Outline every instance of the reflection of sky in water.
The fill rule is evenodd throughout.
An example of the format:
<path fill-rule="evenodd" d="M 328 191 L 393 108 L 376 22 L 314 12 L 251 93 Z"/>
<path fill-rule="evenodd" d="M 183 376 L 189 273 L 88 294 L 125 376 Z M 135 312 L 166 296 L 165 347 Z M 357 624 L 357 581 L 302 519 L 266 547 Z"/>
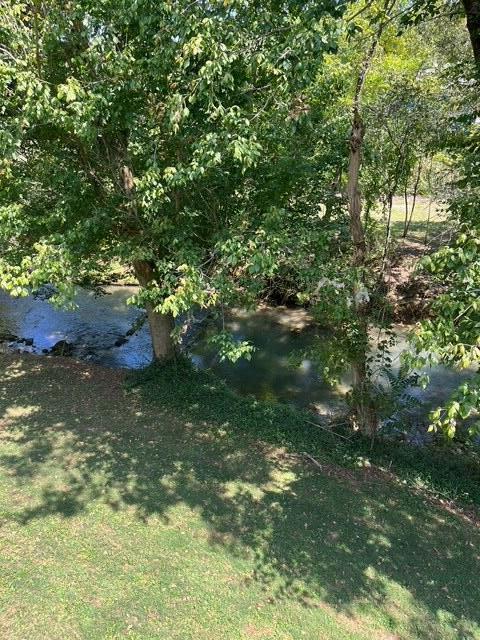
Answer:
<path fill-rule="evenodd" d="M 197 366 L 210 368 L 237 391 L 263 399 L 280 400 L 302 406 L 317 402 L 327 403 L 336 406 L 339 401 L 339 396 L 324 383 L 308 360 L 293 364 L 290 359 L 292 352 L 308 348 L 312 341 L 313 334 L 303 310 L 289 309 L 265 310 L 255 312 L 235 311 L 226 320 L 226 328 L 234 333 L 236 340 L 249 340 L 257 347 L 251 361 L 242 360 L 234 364 L 220 361 L 212 348 L 207 344 L 206 337 L 192 348 L 191 358 Z M 122 346 L 114 347 L 115 341 L 129 330 L 141 311 L 125 303 L 135 291 L 134 287 L 107 287 L 107 295 L 97 297 L 91 292 L 80 290 L 76 299 L 77 307 L 73 312 L 55 308 L 47 301 L 30 297 L 15 299 L 0 292 L 0 329 L 24 338 L 34 338 L 34 352 L 41 353 L 43 349 L 49 349 L 61 339 L 75 344 L 75 356 L 112 367 L 141 368 L 151 361 L 152 353 L 148 328 L 146 324 Z"/>
<path fill-rule="evenodd" d="M 145 326 L 121 348 L 114 348 L 115 341 L 127 332 L 141 312 L 138 308 L 127 306 L 126 302 L 135 291 L 135 287 L 107 287 L 108 295 L 96 296 L 91 292 L 80 290 L 76 298 L 77 309 L 70 311 L 55 308 L 47 301 L 30 297 L 14 299 L 4 293 L 0 293 L 0 331 L 7 331 L 24 338 L 33 338 L 36 353 L 50 348 L 60 340 L 65 340 L 75 344 L 77 356 L 108 366 L 138 368 L 147 365 L 151 359 L 151 348 L 148 330 Z"/>
<path fill-rule="evenodd" d="M 316 336 L 308 322 L 308 316 L 304 310 L 280 308 L 274 309 L 264 308 L 252 313 L 242 310 L 233 311 L 226 320 L 226 328 L 232 332 L 237 340 L 248 340 L 257 347 L 250 361 L 242 360 L 236 363 L 221 362 L 207 341 L 209 329 L 192 348 L 190 356 L 195 365 L 201 368 L 210 368 L 238 392 L 266 400 L 278 400 L 304 407 L 312 406 L 320 413 L 334 412 L 342 408 L 342 396 L 348 388 L 348 379 L 343 380 L 338 389 L 332 389 L 323 381 L 315 366 L 310 360 L 301 357 L 295 363 L 291 355 L 308 350 Z M 136 291 L 135 287 L 106 287 L 107 295 L 96 296 L 91 292 L 80 290 L 76 299 L 78 307 L 73 311 L 58 310 L 46 301 L 29 297 L 15 299 L 0 291 L 0 332 L 10 332 L 22 338 L 33 338 L 35 347 L 26 349 L 40 353 L 62 339 L 75 344 L 75 356 L 110 367 L 140 368 L 149 364 L 153 355 L 147 323 L 121 347 L 114 347 L 116 340 L 125 335 L 142 311 L 125 303 Z M 426 414 L 430 408 L 442 402 L 468 374 L 461 374 L 438 367 L 431 372 L 431 384 L 427 391 L 416 389 L 412 391 L 422 405 L 419 412 Z M 396 356 L 404 344 L 404 329 L 398 333 L 402 337 L 391 355 Z"/>

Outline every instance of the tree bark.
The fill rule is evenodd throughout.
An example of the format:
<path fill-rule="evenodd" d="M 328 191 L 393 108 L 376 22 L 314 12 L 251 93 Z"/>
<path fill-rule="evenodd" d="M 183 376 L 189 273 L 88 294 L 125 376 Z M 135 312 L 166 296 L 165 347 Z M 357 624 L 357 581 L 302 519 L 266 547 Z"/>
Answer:
<path fill-rule="evenodd" d="M 371 394 L 371 383 L 366 364 L 366 356 L 353 363 L 352 369 L 355 419 L 358 427 L 363 434 L 374 439 L 378 426 L 378 416 L 376 407 Z M 368 330 L 368 326 L 365 322 L 365 334 Z"/>
<path fill-rule="evenodd" d="M 462 0 L 466 16 L 467 28 L 468 29 L 476 65 L 480 68 L 480 0 Z"/>
<path fill-rule="evenodd" d="M 365 129 L 361 114 L 361 98 L 366 76 L 374 56 L 384 25 L 381 24 L 376 35 L 372 41 L 361 67 L 356 84 L 353 104 L 352 125 L 349 142 L 349 157 L 347 191 L 351 235 L 353 246 L 353 266 L 357 269 L 360 280 L 364 270 L 367 254 L 365 231 L 362 222 L 362 202 L 359 183 Z M 378 420 L 367 363 L 369 345 L 368 332 L 369 326 L 366 302 L 354 293 L 354 302 L 359 332 L 359 338 L 360 344 L 352 345 L 356 353 L 352 363 L 353 385 L 352 395 L 355 418 L 358 428 L 366 435 L 373 438 L 377 430 Z M 395 0 L 390 3 L 386 0 L 385 5 L 386 10 Z"/>
<path fill-rule="evenodd" d="M 395 5 L 396 0 L 384 0 L 385 21 L 381 22 L 364 59 L 357 78 L 353 102 L 352 125 L 349 143 L 349 160 L 347 190 L 351 235 L 353 246 L 353 265 L 356 269 L 358 280 L 362 280 L 368 254 L 364 227 L 362 221 L 362 201 L 359 184 L 365 129 L 361 113 L 361 106 L 364 83 L 390 12 Z M 368 365 L 369 341 L 369 323 L 367 302 L 354 292 L 354 303 L 359 334 L 358 340 L 359 344 L 351 345 L 356 353 L 352 364 L 353 382 L 352 397 L 356 423 L 359 429 L 367 436 L 374 438 L 378 427 L 378 417 Z"/>
<path fill-rule="evenodd" d="M 167 362 L 173 359 L 175 355 L 175 347 L 172 336 L 172 332 L 174 327 L 174 320 L 172 314 L 162 314 L 155 311 L 154 305 L 150 303 L 145 304 L 150 329 L 154 358 L 158 361 L 163 362 Z M 133 172 L 128 164 L 124 164 L 120 168 L 119 176 L 121 189 L 130 202 L 130 208 L 132 216 L 136 219 L 137 211 L 135 197 L 135 190 Z M 155 270 L 154 265 L 151 261 L 145 260 L 135 260 L 133 263 L 135 274 L 140 286 L 147 288 L 155 279 Z M 127 156 L 126 151 L 123 156 Z"/>
<path fill-rule="evenodd" d="M 416 203 L 421 174 L 422 163 L 420 159 L 418 166 L 416 178 L 414 186 L 413 195 L 413 199 L 410 214 L 408 218 L 406 218 L 404 227 L 403 238 L 406 238 L 410 228 L 412 221 Z"/>
<path fill-rule="evenodd" d="M 354 266 L 362 267 L 365 261 L 366 249 L 365 236 L 361 218 L 362 208 L 361 196 L 359 188 L 359 179 L 362 156 L 362 147 L 364 135 L 364 126 L 358 110 L 355 108 L 350 137 L 350 148 L 348 172 L 347 193 L 349 208 L 351 237 L 353 242 L 354 250 Z"/>
<path fill-rule="evenodd" d="M 171 360 L 175 357 L 175 346 L 171 335 L 174 327 L 174 320 L 172 314 L 162 314 L 155 311 L 154 306 L 150 303 L 145 304 L 150 330 L 153 350 L 155 359 L 161 362 L 167 362 Z M 155 278 L 155 273 L 153 264 L 145 260 L 136 260 L 134 263 L 135 274 L 139 283 L 143 287 L 147 287 Z"/>
<path fill-rule="evenodd" d="M 382 265 L 380 277 L 382 277 L 385 271 L 387 264 L 388 260 L 387 260 L 391 237 L 392 218 L 393 200 L 393 192 L 389 192 L 387 197 L 388 207 L 388 213 L 386 223 L 386 228 L 384 248 L 382 258 Z"/>
<path fill-rule="evenodd" d="M 357 271 L 358 280 L 361 281 L 365 268 L 366 259 L 368 254 L 364 227 L 362 223 L 362 202 L 359 183 L 365 129 L 361 113 L 361 105 L 363 89 L 366 77 L 375 54 L 376 49 L 391 10 L 395 7 L 396 0 L 385 0 L 384 6 L 385 14 L 385 20 L 380 23 L 364 59 L 357 78 L 353 102 L 352 125 L 349 143 L 349 158 L 347 191 L 349 211 L 351 236 L 353 245 L 353 265 Z M 353 382 L 352 394 L 355 417 L 358 428 L 365 434 L 373 439 L 376 433 L 379 421 L 373 394 L 372 382 L 368 368 L 369 334 L 368 303 L 354 293 L 354 302 L 359 333 L 358 340 L 360 344 L 351 345 L 356 353 L 352 364 Z"/>
<path fill-rule="evenodd" d="M 356 99 L 351 130 L 347 190 L 350 220 L 350 228 L 354 252 L 352 265 L 360 271 L 364 268 L 367 251 L 364 228 L 362 222 L 362 202 L 359 187 L 360 170 L 362 158 L 362 147 L 364 135 L 364 126 L 359 112 L 357 99 Z M 377 414 L 371 393 L 369 376 L 367 366 L 368 344 L 368 319 L 365 306 L 365 302 L 357 300 L 354 295 L 356 316 L 361 336 L 360 340 L 363 344 L 355 346 L 357 353 L 352 363 L 353 385 L 353 408 L 358 428 L 367 436 L 372 437 L 376 434 L 378 422 Z M 366 73 L 366 67 L 362 71 Z"/>

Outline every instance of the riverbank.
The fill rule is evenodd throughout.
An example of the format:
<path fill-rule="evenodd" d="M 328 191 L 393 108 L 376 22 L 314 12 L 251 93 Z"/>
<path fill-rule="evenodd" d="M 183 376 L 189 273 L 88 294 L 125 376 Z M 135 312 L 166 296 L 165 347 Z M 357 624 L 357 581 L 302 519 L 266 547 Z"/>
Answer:
<path fill-rule="evenodd" d="M 477 501 L 478 467 L 455 453 L 446 453 L 443 468 L 438 457 L 424 478 L 416 458 L 417 476 L 408 473 L 408 456 L 425 455 L 413 449 L 377 468 L 373 463 L 392 456 L 385 450 L 374 450 L 370 458 L 359 442 L 351 443 L 305 423 L 301 412 L 237 397 L 207 374 L 195 372 L 182 363 L 171 369 L 128 374 L 62 358 L 2 355 L 0 454 L 1 553 L 0 562 L 0 632 L 6 638 L 170 638 L 229 639 L 264 638 L 397 639 L 479 637 L 478 585 L 480 531 L 456 505 L 437 502 L 455 491 L 466 500 Z"/>

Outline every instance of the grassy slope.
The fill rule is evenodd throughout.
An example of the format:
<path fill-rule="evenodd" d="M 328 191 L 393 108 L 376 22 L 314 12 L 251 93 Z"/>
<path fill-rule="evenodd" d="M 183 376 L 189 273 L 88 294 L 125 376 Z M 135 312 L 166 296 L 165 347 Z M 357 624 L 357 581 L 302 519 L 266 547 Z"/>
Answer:
<path fill-rule="evenodd" d="M 0 451 L 0 637 L 7 639 L 107 638 L 224 639 L 250 638 L 365 639 L 480 638 L 479 530 L 380 475 L 357 473 L 335 466 L 321 450 L 329 445 L 320 431 L 305 435 L 300 415 L 238 399 L 212 387 L 207 376 L 187 374 L 182 368 L 163 376 L 144 374 L 126 394 L 121 374 L 60 359 L 2 356 Z M 295 441 L 299 452 L 315 441 L 318 445 L 314 452 L 323 465 L 323 470 L 290 453 Z"/>

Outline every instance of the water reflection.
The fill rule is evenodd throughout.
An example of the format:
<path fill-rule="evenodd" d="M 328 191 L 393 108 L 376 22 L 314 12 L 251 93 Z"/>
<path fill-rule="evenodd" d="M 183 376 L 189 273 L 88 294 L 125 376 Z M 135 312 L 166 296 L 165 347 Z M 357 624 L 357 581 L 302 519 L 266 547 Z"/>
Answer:
<path fill-rule="evenodd" d="M 328 408 L 329 413 L 338 411 L 342 405 L 341 395 L 337 389 L 333 389 L 325 383 L 314 364 L 309 360 L 297 356 L 310 348 L 318 336 L 306 311 L 302 309 L 293 309 L 282 307 L 271 308 L 265 307 L 252 312 L 233 310 L 225 320 L 225 328 L 233 333 L 237 340 L 248 340 L 257 347 L 250 361 L 242 360 L 234 364 L 225 361 L 221 362 L 215 352 L 208 344 L 208 329 L 192 349 L 192 358 L 195 364 L 203 368 L 210 368 L 233 388 L 245 395 L 252 395 L 263 400 L 281 401 L 303 407 L 313 407 L 318 404 Z"/>
<path fill-rule="evenodd" d="M 114 346 L 116 341 L 125 334 L 142 313 L 138 308 L 127 305 L 127 301 L 136 291 L 136 287 L 120 286 L 111 286 L 106 289 L 107 295 L 98 296 L 90 291 L 79 289 L 76 298 L 77 309 L 71 311 L 55 308 L 48 301 L 30 296 L 23 298 L 14 298 L 0 291 L 0 333 L 9 332 L 23 338 L 33 338 L 33 346 L 24 348 L 37 354 L 47 350 L 62 339 L 74 344 L 74 355 L 79 358 L 88 360 L 111 367 L 140 368 L 145 366 L 151 361 L 152 353 L 148 328 L 144 327 L 133 336 L 120 349 Z"/>

